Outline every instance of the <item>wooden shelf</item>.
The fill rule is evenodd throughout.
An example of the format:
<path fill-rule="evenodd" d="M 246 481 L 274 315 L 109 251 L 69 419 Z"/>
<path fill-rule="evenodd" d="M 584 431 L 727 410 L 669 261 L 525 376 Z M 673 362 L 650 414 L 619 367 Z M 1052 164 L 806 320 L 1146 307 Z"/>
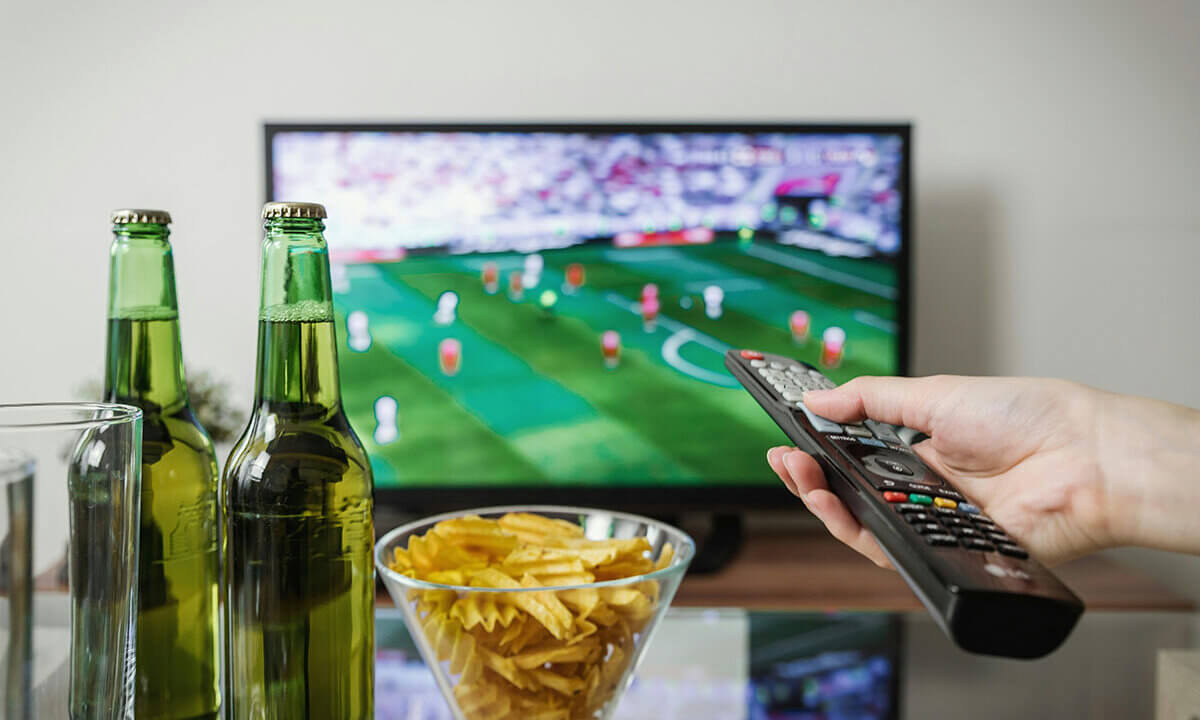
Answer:
<path fill-rule="evenodd" d="M 739 555 L 721 572 L 710 575 L 687 575 L 673 603 L 677 606 L 706 607 L 731 606 L 763 610 L 815 611 L 836 610 L 912 611 L 923 609 L 918 600 L 895 572 L 881 569 L 840 543 L 821 529 L 810 530 L 757 532 L 747 537 Z M 1191 599 L 1181 596 L 1144 575 L 1101 556 L 1089 556 L 1057 567 L 1058 576 L 1083 599 L 1089 610 L 1192 611 L 1196 606 Z"/>
<path fill-rule="evenodd" d="M 923 611 L 923 607 L 896 572 L 881 569 L 831 537 L 822 527 L 759 531 L 749 534 L 737 558 L 721 572 L 709 575 L 687 575 L 672 604 L 681 607 L 736 607 L 756 610 L 811 611 L 875 611 L 898 612 Z M 1064 564 L 1055 569 L 1060 578 L 1083 599 L 1089 611 L 1148 611 L 1195 612 L 1197 603 L 1172 591 L 1146 575 L 1101 556 L 1094 555 Z M 392 606 L 390 598 L 381 586 L 376 599 L 379 606 Z"/>

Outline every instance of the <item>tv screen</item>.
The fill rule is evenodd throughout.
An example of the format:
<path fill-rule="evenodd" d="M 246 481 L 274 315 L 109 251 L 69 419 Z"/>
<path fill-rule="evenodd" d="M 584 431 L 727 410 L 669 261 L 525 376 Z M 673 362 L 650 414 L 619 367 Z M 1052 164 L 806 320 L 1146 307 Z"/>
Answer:
<path fill-rule="evenodd" d="M 723 497 L 737 502 L 779 497 L 763 453 L 785 440 L 774 424 L 723 367 L 723 352 L 732 347 L 776 352 L 812 362 L 839 383 L 861 374 L 895 374 L 905 369 L 909 128 L 902 126 L 268 125 L 268 199 L 316 201 L 325 205 L 345 411 L 370 454 L 378 490 L 487 492 L 489 498 L 558 500 L 577 490 L 612 491 L 629 499 Z"/>

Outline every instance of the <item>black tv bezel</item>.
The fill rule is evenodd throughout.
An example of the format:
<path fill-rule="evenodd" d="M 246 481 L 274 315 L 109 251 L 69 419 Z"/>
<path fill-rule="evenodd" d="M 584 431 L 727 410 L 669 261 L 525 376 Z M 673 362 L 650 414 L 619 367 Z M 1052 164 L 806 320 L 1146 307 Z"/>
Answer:
<path fill-rule="evenodd" d="M 273 137 L 283 132 L 548 132 L 657 134 L 685 132 L 718 133 L 889 134 L 899 136 L 904 144 L 898 189 L 901 195 L 901 245 L 896 260 L 898 282 L 897 307 L 897 375 L 909 374 L 911 330 L 911 283 L 914 240 L 912 158 L 912 124 L 908 122 L 814 122 L 624 122 L 426 121 L 404 122 L 269 122 L 264 123 L 264 202 L 274 200 Z M 376 502 L 405 511 L 422 513 L 516 503 L 594 505 L 652 513 L 670 513 L 684 511 L 712 511 L 731 512 L 793 507 L 791 494 L 780 484 L 744 485 L 726 483 L 710 485 L 674 485 L 652 484 L 609 486 L 532 485 L 375 488 Z"/>

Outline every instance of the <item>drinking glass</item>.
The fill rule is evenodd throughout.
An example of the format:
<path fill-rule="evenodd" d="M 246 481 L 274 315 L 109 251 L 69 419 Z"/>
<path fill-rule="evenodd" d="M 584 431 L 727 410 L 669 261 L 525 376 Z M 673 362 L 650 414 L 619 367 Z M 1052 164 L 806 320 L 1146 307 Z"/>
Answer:
<path fill-rule="evenodd" d="M 110 720 L 132 717 L 135 635 L 142 412 L 134 407 L 96 403 L 59 403 L 51 404 L 0 405 L 0 581 L 0 680 L 4 685 L 0 720 Z"/>

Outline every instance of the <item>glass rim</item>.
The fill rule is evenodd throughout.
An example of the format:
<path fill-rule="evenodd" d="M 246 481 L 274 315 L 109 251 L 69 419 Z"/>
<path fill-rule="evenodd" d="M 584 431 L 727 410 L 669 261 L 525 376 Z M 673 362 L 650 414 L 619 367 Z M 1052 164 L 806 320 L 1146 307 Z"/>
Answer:
<path fill-rule="evenodd" d="M 62 402 L 0 404 L 0 434 L 7 432 L 61 430 L 79 430 L 99 425 L 120 424 L 137 421 L 142 418 L 142 410 L 134 406 L 115 403 L 93 402 L 74 402 L 66 401 Z M 59 412 L 62 417 L 38 417 L 31 421 L 21 417 L 26 414 L 33 415 L 38 412 L 42 412 L 52 416 Z M 89 411 L 93 413 L 110 412 L 108 417 L 81 417 L 80 415 Z"/>
<path fill-rule="evenodd" d="M 376 543 L 375 562 L 377 569 L 388 579 L 412 589 L 505 594 L 516 593 L 577 590 L 625 586 L 649 580 L 660 579 L 685 572 L 695 552 L 695 541 L 688 533 L 672 525 L 636 514 L 587 507 L 554 505 L 509 505 L 466 509 L 443 513 L 406 523 L 388 532 Z M 667 567 L 647 573 L 622 578 L 581 584 L 514 588 L 492 588 L 436 583 L 412 578 L 395 571 L 384 561 L 383 552 L 394 542 L 395 538 L 441 521 L 469 515 L 502 514 L 508 512 L 545 512 L 576 515 L 602 514 L 659 528 L 669 534 L 677 534 L 684 542 L 674 548 L 675 554 Z"/>

